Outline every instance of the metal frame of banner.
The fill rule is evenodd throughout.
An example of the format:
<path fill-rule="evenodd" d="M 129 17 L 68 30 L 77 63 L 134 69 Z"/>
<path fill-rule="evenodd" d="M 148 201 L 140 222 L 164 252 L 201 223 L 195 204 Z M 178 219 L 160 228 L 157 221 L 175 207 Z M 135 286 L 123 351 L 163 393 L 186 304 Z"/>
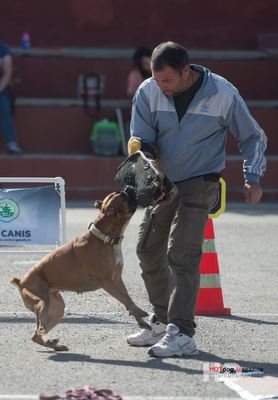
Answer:
<path fill-rule="evenodd" d="M 52 178 L 46 177 L 0 177 L 0 183 L 42 183 L 44 184 L 51 183 L 55 185 L 55 187 L 59 186 L 60 206 L 61 208 L 59 225 L 60 231 L 61 244 L 66 244 L 66 214 L 65 191 L 65 182 L 63 178 L 59 177 Z M 0 253 L 5 255 L 18 254 L 44 254 L 49 253 L 49 250 L 0 250 Z"/>

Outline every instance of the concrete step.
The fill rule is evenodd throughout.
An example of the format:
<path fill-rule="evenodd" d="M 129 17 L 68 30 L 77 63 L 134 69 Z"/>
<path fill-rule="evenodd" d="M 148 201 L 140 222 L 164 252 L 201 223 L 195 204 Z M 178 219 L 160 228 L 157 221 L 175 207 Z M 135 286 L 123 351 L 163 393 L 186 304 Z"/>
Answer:
<path fill-rule="evenodd" d="M 89 58 L 48 58 L 47 57 L 18 57 L 16 60 L 16 77 L 19 82 L 14 88 L 17 96 L 22 97 L 75 97 L 77 93 L 77 83 L 79 75 L 95 72 L 105 75 L 105 97 L 113 99 L 122 98 L 126 98 L 126 82 L 128 73 L 131 67 L 131 59 L 101 58 L 101 57 L 93 59 Z M 278 82 L 272 79 L 278 69 L 278 58 L 248 59 L 206 59 L 193 57 L 191 61 L 194 63 L 201 64 L 231 81 L 239 90 L 242 96 L 246 99 L 273 99 L 278 98 Z M 196 52 L 195 57 L 201 56 Z"/>
<path fill-rule="evenodd" d="M 91 200 L 100 199 L 116 188 L 114 177 L 118 168 L 124 157 L 100 157 L 77 155 L 63 155 L 43 154 L 29 155 L 27 154 L 22 156 L 0 156 L 0 170 L 5 177 L 55 177 L 59 176 L 65 179 L 66 185 L 66 196 L 68 200 Z"/>
<path fill-rule="evenodd" d="M 23 106 L 16 107 L 15 117 L 18 139 L 23 151 L 29 153 L 61 153 L 65 154 L 70 153 L 77 153 L 92 154 L 90 136 L 93 124 L 96 119 L 107 118 L 113 120 L 115 117 L 115 109 L 109 107 L 102 109 L 99 115 L 89 115 L 81 106 L 75 107 L 51 107 L 45 106 L 41 107 Z M 0 152 L 4 150 L 4 145 L 2 140 L 0 146 Z"/>
<path fill-rule="evenodd" d="M 37 152 L 44 153 L 77 153 L 92 154 L 91 146 L 89 138 L 93 123 L 97 119 L 106 118 L 115 119 L 115 107 L 119 105 L 123 106 L 123 112 L 125 121 L 129 121 L 129 103 L 123 100 L 113 101 L 103 101 L 104 106 L 98 116 L 91 116 L 87 114 L 81 106 L 81 102 L 76 99 L 22 99 L 18 98 L 15 115 L 19 141 L 24 152 L 33 153 Z M 278 154 L 278 137 L 277 133 L 278 119 L 278 108 L 251 108 L 251 112 L 267 133 L 269 139 L 268 154 Z M 227 150 L 228 154 L 238 153 L 237 144 L 233 137 L 229 135 Z M 0 152 L 4 150 L 3 140 L 0 143 Z M 274 105 L 272 100 L 270 106 Z"/>
<path fill-rule="evenodd" d="M 0 167 L 1 175 L 7 177 L 55 177 L 60 176 L 65 179 L 66 185 L 66 196 L 67 200 L 90 200 L 101 199 L 108 193 L 116 189 L 117 187 L 114 181 L 114 177 L 121 162 L 123 157 L 104 158 L 80 155 L 71 155 L 35 154 L 37 155 L 10 156 L 0 155 Z M 242 160 L 237 156 L 228 156 L 226 168 L 224 171 L 224 177 L 227 183 L 227 200 L 243 201 L 243 197 L 242 190 L 243 186 L 242 167 Z M 268 172 L 262 180 L 262 184 L 264 189 L 264 196 L 263 201 L 278 201 L 278 155 L 276 156 L 268 157 Z"/>
<path fill-rule="evenodd" d="M 33 46 L 27 49 L 23 49 L 20 47 L 11 47 L 11 49 L 16 58 L 24 57 L 51 58 L 84 59 L 89 59 L 93 60 L 98 59 L 106 59 L 115 60 L 120 59 L 124 60 L 126 59 L 130 61 L 136 48 L 134 47 L 79 47 L 33 47 Z M 266 43 L 263 47 L 262 44 L 259 49 L 251 50 L 246 48 L 242 49 L 217 50 L 208 48 L 204 49 L 200 48 L 187 48 L 187 51 L 191 59 L 209 60 L 223 60 L 227 61 L 240 60 L 255 60 L 274 59 L 278 57 L 278 50 L 277 46 L 266 46 Z"/>

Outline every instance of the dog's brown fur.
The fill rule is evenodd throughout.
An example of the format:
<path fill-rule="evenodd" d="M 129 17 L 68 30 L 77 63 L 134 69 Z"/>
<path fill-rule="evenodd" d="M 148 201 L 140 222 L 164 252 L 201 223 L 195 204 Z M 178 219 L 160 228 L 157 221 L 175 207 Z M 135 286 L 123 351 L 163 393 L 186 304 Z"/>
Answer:
<path fill-rule="evenodd" d="M 69 350 L 66 346 L 58 343 L 58 339 L 50 339 L 48 332 L 56 326 L 63 316 L 65 304 L 59 290 L 72 291 L 79 293 L 87 291 L 92 291 L 102 288 L 124 304 L 129 313 L 135 317 L 140 327 L 148 328 L 148 324 L 142 318 L 148 315 L 135 305 L 129 296 L 121 277 L 123 262 L 120 244 L 112 245 L 106 243 L 88 231 L 81 236 L 58 248 L 43 258 L 36 264 L 20 279 L 12 278 L 10 282 L 18 287 L 25 306 L 36 314 L 37 322 L 37 328 L 32 340 L 40 345 L 60 351 Z M 130 210 L 129 197 L 121 193 L 113 192 L 106 197 L 102 202 L 98 202 L 99 213 L 94 223 L 97 228 L 105 234 L 114 237 L 121 236 L 135 209 Z"/>

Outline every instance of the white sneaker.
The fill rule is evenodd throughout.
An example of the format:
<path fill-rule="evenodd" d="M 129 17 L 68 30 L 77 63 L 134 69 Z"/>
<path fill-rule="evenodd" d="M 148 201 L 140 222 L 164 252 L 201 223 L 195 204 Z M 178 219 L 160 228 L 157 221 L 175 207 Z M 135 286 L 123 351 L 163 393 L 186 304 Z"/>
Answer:
<path fill-rule="evenodd" d="M 166 330 L 166 325 L 161 322 L 158 321 L 154 322 L 155 314 L 150 315 L 149 323 L 152 329 L 143 329 L 139 332 L 128 336 L 127 340 L 128 344 L 132 345 L 133 346 L 151 346 L 158 342 L 161 338 L 162 339 L 165 334 Z"/>
<path fill-rule="evenodd" d="M 195 355 L 199 354 L 194 339 L 181 332 L 180 331 L 179 327 L 171 323 L 167 325 L 166 332 L 165 336 L 157 343 L 148 349 L 148 354 L 155 357 L 167 357 L 189 355 Z"/>
<path fill-rule="evenodd" d="M 18 155 L 22 153 L 22 151 L 19 147 L 17 143 L 18 142 L 9 142 L 7 145 L 7 152 L 10 154 L 18 154 Z"/>

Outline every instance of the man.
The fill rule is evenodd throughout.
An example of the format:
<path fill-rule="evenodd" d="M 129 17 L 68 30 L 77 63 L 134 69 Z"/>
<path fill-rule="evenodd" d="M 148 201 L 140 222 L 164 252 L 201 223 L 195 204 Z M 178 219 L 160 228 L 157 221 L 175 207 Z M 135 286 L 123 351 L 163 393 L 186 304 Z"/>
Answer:
<path fill-rule="evenodd" d="M 12 115 L 12 104 L 11 93 L 9 87 L 12 78 L 13 66 L 13 62 L 11 53 L 8 47 L 4 43 L 0 42 L 0 129 L 3 133 L 6 146 L 8 153 L 13 154 L 20 154 L 21 150 L 18 145 L 17 142 L 15 126 Z"/>
<path fill-rule="evenodd" d="M 194 310 L 200 282 L 199 266 L 201 258 L 204 233 L 209 211 L 216 198 L 221 173 L 225 166 L 225 149 L 227 132 L 230 131 L 237 140 L 243 157 L 244 191 L 245 198 L 248 203 L 258 203 L 263 195 L 259 181 L 265 170 L 266 135 L 250 114 L 245 103 L 234 86 L 222 77 L 201 66 L 189 64 L 187 51 L 180 45 L 172 41 L 161 44 L 154 49 L 151 60 L 153 77 L 146 80 L 140 85 L 133 99 L 133 104 L 129 148 L 134 150 L 139 146 L 143 152 L 147 142 L 155 145 L 159 158 L 159 166 L 176 185 L 179 193 L 168 203 L 146 208 L 145 213 L 139 232 L 137 251 L 144 281 L 154 313 L 150 318 L 151 330 L 143 330 L 128 337 L 128 344 L 135 346 L 151 346 L 148 351 L 150 355 L 158 357 L 167 357 L 199 354 L 193 337 L 195 333 Z"/>

